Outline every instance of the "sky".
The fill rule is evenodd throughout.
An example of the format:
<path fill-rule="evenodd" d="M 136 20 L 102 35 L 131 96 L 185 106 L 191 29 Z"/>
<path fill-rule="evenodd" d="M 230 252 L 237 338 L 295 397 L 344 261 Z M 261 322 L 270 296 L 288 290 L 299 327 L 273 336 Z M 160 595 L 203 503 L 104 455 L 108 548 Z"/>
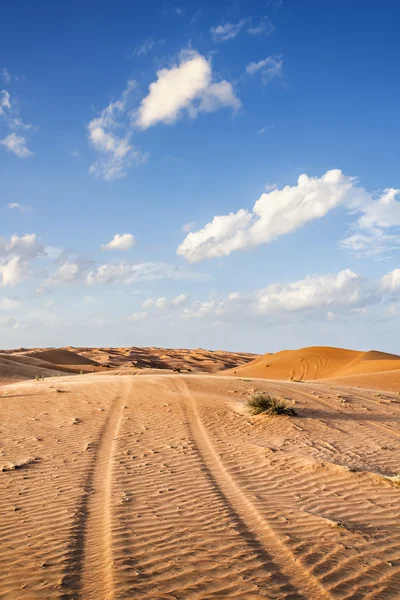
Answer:
<path fill-rule="evenodd" d="M 400 6 L 397 0 L 371 1 L 270 0 L 239 2 L 138 2 L 90 0 L 61 2 L 16 0 L 3 6 L 0 57 L 0 347 L 5 348 L 48 346 L 151 346 L 220 349 L 263 353 L 317 344 L 400 353 L 400 125 L 399 112 Z"/>

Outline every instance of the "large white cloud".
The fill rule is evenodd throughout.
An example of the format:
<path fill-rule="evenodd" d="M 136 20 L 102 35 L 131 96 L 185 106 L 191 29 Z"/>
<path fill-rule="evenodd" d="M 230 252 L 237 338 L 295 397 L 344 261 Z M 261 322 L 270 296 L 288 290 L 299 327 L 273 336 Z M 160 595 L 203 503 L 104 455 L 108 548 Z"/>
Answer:
<path fill-rule="evenodd" d="M 199 112 L 212 112 L 224 107 L 229 107 L 235 110 L 240 107 L 240 101 L 235 95 L 232 85 L 228 81 L 213 82 L 211 62 L 195 51 L 186 51 L 181 53 L 179 63 L 169 68 L 164 68 L 157 71 L 157 80 L 149 85 L 149 94 L 143 99 L 137 112 L 136 123 L 141 129 L 145 129 L 159 122 L 170 124 L 175 122 L 181 115 L 184 110 L 188 113 L 190 117 L 195 118 Z"/>
<path fill-rule="evenodd" d="M 324 216 L 331 210 L 346 200 L 355 205 L 359 203 L 363 194 L 356 186 L 354 178 L 345 176 L 340 170 L 331 170 L 318 179 L 302 175 L 298 179 L 297 186 L 285 186 L 282 190 L 276 189 L 262 194 L 255 204 L 252 211 L 242 209 L 235 213 L 215 217 L 199 231 L 189 233 L 177 250 L 177 254 L 184 257 L 191 262 L 196 262 L 207 258 L 227 256 L 236 250 L 243 250 L 268 243 L 278 237 L 294 231 L 309 222 Z"/>
<path fill-rule="evenodd" d="M 116 250 L 125 251 L 129 249 L 135 245 L 136 241 L 132 234 L 124 233 L 126 234 L 115 234 L 111 241 L 101 246 L 102 250 Z"/>

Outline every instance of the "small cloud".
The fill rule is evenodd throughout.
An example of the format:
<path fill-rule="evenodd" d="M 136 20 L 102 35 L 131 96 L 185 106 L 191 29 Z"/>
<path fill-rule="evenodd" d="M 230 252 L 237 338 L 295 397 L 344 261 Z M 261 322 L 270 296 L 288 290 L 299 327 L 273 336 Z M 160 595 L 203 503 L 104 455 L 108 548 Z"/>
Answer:
<path fill-rule="evenodd" d="M 189 222 L 183 225 L 181 229 L 183 233 L 188 233 L 196 226 L 197 222 L 195 221 L 191 222 Z"/>
<path fill-rule="evenodd" d="M 61 248 L 49 246 L 44 247 L 44 252 L 47 258 L 51 259 L 56 260 L 61 256 L 64 250 Z"/>
<path fill-rule="evenodd" d="M 230 40 L 235 38 L 244 28 L 249 21 L 249 18 L 245 18 L 236 23 L 231 23 L 229 22 L 222 25 L 215 26 L 210 28 L 211 34 L 215 42 L 221 42 Z"/>
<path fill-rule="evenodd" d="M 146 309 L 151 308 L 155 308 L 159 310 L 162 310 L 170 308 L 175 308 L 179 307 L 188 302 L 188 298 L 186 294 L 181 294 L 177 296 L 172 298 L 161 297 L 157 299 L 149 298 L 142 303 L 142 307 Z"/>
<path fill-rule="evenodd" d="M 141 45 L 134 49 L 132 53 L 132 56 L 140 57 L 148 55 L 152 51 L 155 46 L 164 44 L 166 40 L 162 39 L 157 40 L 151 37 L 144 40 Z"/>
<path fill-rule="evenodd" d="M 260 128 L 257 133 L 259 135 L 261 135 L 265 133 L 265 128 L 263 127 L 264 128 Z"/>
<path fill-rule="evenodd" d="M 2 140 L 0 140 L 0 144 L 4 146 L 8 152 L 12 152 L 19 158 L 27 158 L 33 156 L 33 152 L 31 152 L 27 146 L 27 140 L 22 136 L 18 136 L 14 133 L 12 133 Z"/>
<path fill-rule="evenodd" d="M 17 298 L 13 298 L 3 297 L 4 298 L 0 298 L 0 310 L 12 310 L 17 308 L 21 305 L 20 304 L 19 300 Z"/>
<path fill-rule="evenodd" d="M 128 250 L 135 245 L 136 241 L 132 234 L 124 233 L 126 234 L 116 234 L 112 240 L 106 244 L 101 245 L 101 250 L 117 250 L 124 251 Z"/>
<path fill-rule="evenodd" d="M 7 68 L 3 68 L 1 72 L 1 74 L 5 82 L 8 84 L 11 82 L 11 76 L 8 71 Z"/>
<path fill-rule="evenodd" d="M 134 322 L 139 322 L 148 318 L 148 313 L 146 312 L 136 312 L 129 316 L 128 315 L 128 320 Z"/>
<path fill-rule="evenodd" d="M 80 156 L 80 152 L 76 149 L 73 149 L 71 152 L 71 156 L 75 157 L 79 157 Z"/>
<path fill-rule="evenodd" d="M 136 81 L 129 80 L 126 88 L 123 92 L 120 99 L 109 104 L 106 108 L 102 110 L 99 116 L 91 120 L 88 125 L 89 139 L 92 146 L 101 155 L 90 167 L 88 172 L 97 177 L 101 177 L 106 181 L 118 179 L 125 176 L 128 168 L 133 164 L 143 164 L 148 159 L 148 154 L 144 154 L 131 144 L 132 130 L 130 119 L 129 101 L 132 93 L 136 86 Z M 122 135 L 117 135 L 116 131 L 122 130 Z"/>
<path fill-rule="evenodd" d="M 269 17 L 264 17 L 258 25 L 254 26 L 249 26 L 246 31 L 251 35 L 255 36 L 263 34 L 266 35 L 270 35 L 275 29 L 275 27 L 268 18 Z"/>
<path fill-rule="evenodd" d="M 149 93 L 142 101 L 136 115 L 136 125 L 143 130 L 160 122 L 174 124 L 185 110 L 193 120 L 200 113 L 207 113 L 214 112 L 222 108 L 229 107 L 236 111 L 242 105 L 235 95 L 232 85 L 226 80 L 213 83 L 213 76 L 211 62 L 194 50 L 187 50 L 180 53 L 179 64 L 174 65 L 170 68 L 164 68 L 157 71 L 157 80 L 150 84 Z"/>
<path fill-rule="evenodd" d="M 257 62 L 252 62 L 247 65 L 246 70 L 246 74 L 253 75 L 260 71 L 263 84 L 266 85 L 273 79 L 282 77 L 283 73 L 283 59 L 279 56 L 270 56 L 266 58 Z"/>
<path fill-rule="evenodd" d="M 18 211 L 23 212 L 32 211 L 33 210 L 32 206 L 28 205 L 24 205 L 14 202 L 16 203 L 11 203 L 7 204 L 7 208 L 12 210 L 15 209 L 20 210 Z"/>

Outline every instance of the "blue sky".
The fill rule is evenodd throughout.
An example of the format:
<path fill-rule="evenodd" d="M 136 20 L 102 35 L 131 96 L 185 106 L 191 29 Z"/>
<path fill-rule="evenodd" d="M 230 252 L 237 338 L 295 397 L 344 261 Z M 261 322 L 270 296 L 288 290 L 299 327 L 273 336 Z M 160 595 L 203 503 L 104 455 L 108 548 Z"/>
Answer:
<path fill-rule="evenodd" d="M 398 101 L 400 90 L 398 25 L 400 10 L 398 1 L 374 2 L 267 0 L 242 3 L 113 2 L 13 2 L 2 8 L 3 31 L 0 40 L 0 322 L 2 347 L 62 345 L 144 345 L 217 348 L 261 352 L 312 345 L 332 345 L 399 352 L 400 296 L 400 154 Z"/>

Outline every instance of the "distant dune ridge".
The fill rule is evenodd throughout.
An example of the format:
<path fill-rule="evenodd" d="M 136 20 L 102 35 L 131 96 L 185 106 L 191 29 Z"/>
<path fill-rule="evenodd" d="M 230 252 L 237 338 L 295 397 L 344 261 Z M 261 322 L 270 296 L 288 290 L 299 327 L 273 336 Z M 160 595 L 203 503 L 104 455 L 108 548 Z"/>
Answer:
<path fill-rule="evenodd" d="M 233 375 L 291 381 L 310 381 L 331 379 L 338 383 L 342 380 L 348 385 L 356 385 L 384 389 L 400 389 L 400 356 L 372 350 L 365 352 L 331 347 L 316 346 L 292 350 L 285 350 L 273 354 L 267 353 L 244 365 L 233 370 Z"/>
<path fill-rule="evenodd" d="M 34 379 L 36 377 L 48 377 L 73 373 L 81 373 L 108 372 L 112 369 L 119 374 L 127 374 L 129 370 L 134 370 L 147 368 L 172 370 L 177 369 L 209 373 L 240 366 L 254 359 L 258 355 L 249 353 L 217 351 L 211 351 L 200 349 L 189 350 L 179 349 L 125 347 L 117 348 L 108 347 L 100 348 L 92 348 L 86 347 L 78 348 L 70 347 L 62 348 L 28 349 L 24 348 L 0 351 L 0 382 Z"/>
<path fill-rule="evenodd" d="M 400 391 L 400 356 L 372 350 L 365 352 L 325 346 L 316 346 L 303 348 L 296 350 L 284 350 L 274 354 L 268 353 L 261 356 L 255 354 L 197 349 L 172 349 L 149 347 L 106 347 L 98 348 L 82 347 L 76 348 L 71 346 L 63 348 L 28 349 L 24 348 L 0 352 L 0 381 L 33 379 L 37 376 L 46 377 L 76 373 L 114 372 L 116 374 L 126 374 L 139 369 L 186 370 L 201 373 L 212 373 L 221 372 L 228 375 L 290 381 L 301 381 L 330 380 L 340 384 L 395 391 Z"/>

